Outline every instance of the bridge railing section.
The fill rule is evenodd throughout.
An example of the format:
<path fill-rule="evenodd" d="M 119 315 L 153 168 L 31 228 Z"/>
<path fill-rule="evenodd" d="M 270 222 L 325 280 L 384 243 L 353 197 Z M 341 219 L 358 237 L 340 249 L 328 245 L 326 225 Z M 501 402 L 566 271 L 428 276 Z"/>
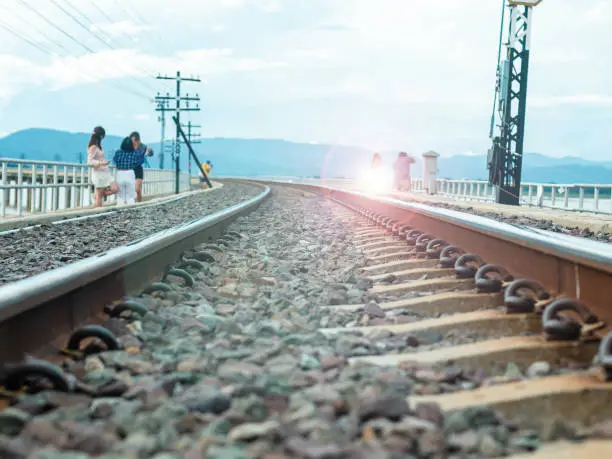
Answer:
<path fill-rule="evenodd" d="M 85 164 L 61 162 L 35 161 L 22 159 L 0 158 L 0 217 L 16 217 L 91 206 L 93 202 L 93 190 L 90 167 Z M 143 182 L 143 196 L 154 196 L 174 193 L 175 188 L 175 174 L 174 170 L 145 169 L 145 178 Z M 189 190 L 189 175 L 183 172 L 180 177 L 180 191 Z M 109 196 L 106 202 L 115 202 L 116 196 Z M 111 166 L 111 173 L 115 176 L 116 170 Z"/>
<path fill-rule="evenodd" d="M 557 184 L 535 183 L 523 183 L 521 187 L 520 198 L 522 204 L 527 205 L 559 209 L 606 213 L 612 213 L 612 184 Z M 486 181 L 470 180 L 459 180 L 437 179 L 437 194 L 455 199 L 462 199 L 474 201 L 494 202 L 494 190 Z M 418 178 L 412 181 L 412 191 L 421 192 L 425 191 L 423 179 Z"/>

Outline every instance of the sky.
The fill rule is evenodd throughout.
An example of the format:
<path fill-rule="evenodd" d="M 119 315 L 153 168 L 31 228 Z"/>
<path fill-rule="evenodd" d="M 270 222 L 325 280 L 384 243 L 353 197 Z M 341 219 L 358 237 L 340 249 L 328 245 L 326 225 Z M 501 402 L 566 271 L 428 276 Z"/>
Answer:
<path fill-rule="evenodd" d="M 160 139 L 160 127 L 152 100 L 156 93 L 173 92 L 173 83 L 155 80 L 156 73 L 200 76 L 202 83 L 184 83 L 184 91 L 201 96 L 201 111 L 183 117 L 201 125 L 202 137 L 281 138 L 294 141 L 355 145 L 377 150 L 405 150 L 416 154 L 432 149 L 446 155 L 467 153 L 484 154 L 489 146 L 488 132 L 493 99 L 501 7 L 500 0 L 202 0 L 0 0 L 0 136 L 33 126 L 87 133 L 97 124 L 118 135 L 137 129 L 151 142 Z M 546 0 L 534 10 L 525 150 L 555 156 L 575 155 L 591 159 L 607 159 L 612 141 L 612 52 L 612 3 L 608 0 Z M 1 27 L 5 25 L 30 41 L 31 45 Z"/>

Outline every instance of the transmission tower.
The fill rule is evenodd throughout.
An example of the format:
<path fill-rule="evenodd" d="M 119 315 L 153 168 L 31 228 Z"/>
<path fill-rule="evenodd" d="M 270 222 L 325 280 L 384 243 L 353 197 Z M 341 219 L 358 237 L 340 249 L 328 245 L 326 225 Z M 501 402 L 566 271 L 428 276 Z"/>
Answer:
<path fill-rule="evenodd" d="M 532 9 L 543 0 L 507 0 L 510 14 L 506 43 L 506 59 L 501 59 L 502 44 L 504 35 L 506 4 L 503 5 L 501 26 L 495 101 L 491 122 L 490 136 L 493 144 L 488 153 L 489 181 L 496 191 L 496 202 L 502 204 L 519 205 L 525 128 L 527 89 L 529 64 Z"/>
<path fill-rule="evenodd" d="M 197 93 L 194 98 L 187 93 L 185 96 L 181 96 L 181 83 L 186 82 L 201 82 L 200 78 L 182 78 L 179 70 L 175 77 L 171 77 L 158 75 L 156 78 L 159 80 L 171 80 L 176 82 L 176 93 L 172 97 L 168 92 L 164 97 L 158 93 L 155 99 L 157 103 L 156 111 L 163 113 L 171 111 L 175 112 L 175 116 L 179 123 L 176 130 L 174 155 L 173 159 L 175 163 L 175 192 L 177 195 L 180 191 L 180 155 L 181 151 L 180 130 L 180 116 L 181 112 L 194 111 L 200 111 L 199 104 L 200 99 Z M 170 101 L 175 101 L 175 106 L 170 108 Z M 190 102 L 196 102 L 196 107 L 191 107 Z"/>

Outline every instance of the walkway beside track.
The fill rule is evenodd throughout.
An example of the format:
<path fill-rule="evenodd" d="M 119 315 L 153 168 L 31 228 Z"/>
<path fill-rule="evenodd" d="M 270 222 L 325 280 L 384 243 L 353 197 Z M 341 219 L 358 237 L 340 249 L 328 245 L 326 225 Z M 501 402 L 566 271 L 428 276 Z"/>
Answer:
<path fill-rule="evenodd" d="M 212 182 L 213 188 L 200 189 L 184 192 L 178 195 L 174 194 L 160 196 L 144 197 L 143 202 L 129 205 L 123 205 L 119 206 L 115 203 L 106 204 L 100 208 L 89 207 L 85 208 L 70 209 L 27 216 L 19 218 L 12 218 L 4 220 L 0 220 L 0 232 L 34 225 L 47 224 L 57 221 L 76 218 L 87 217 L 111 211 L 121 210 L 156 205 L 195 194 L 212 192 L 222 188 L 223 184 L 219 182 Z"/>

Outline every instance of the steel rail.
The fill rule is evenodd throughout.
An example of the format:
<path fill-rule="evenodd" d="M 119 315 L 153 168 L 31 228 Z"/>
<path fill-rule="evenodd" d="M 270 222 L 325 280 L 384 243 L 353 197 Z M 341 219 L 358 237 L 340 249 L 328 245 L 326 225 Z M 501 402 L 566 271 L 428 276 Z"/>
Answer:
<path fill-rule="evenodd" d="M 496 221 L 488 218 L 418 203 L 410 202 L 317 184 L 301 183 L 299 179 L 285 181 L 253 178 L 249 180 L 267 184 L 273 183 L 316 191 L 356 206 L 366 207 L 431 234 L 467 251 L 483 255 L 488 263 L 503 265 L 515 276 L 536 280 L 557 295 L 578 299 L 608 324 L 612 324 L 612 245 L 572 236 Z"/>
<path fill-rule="evenodd" d="M 184 251 L 200 243 L 213 240 L 236 218 L 255 209 L 270 195 L 270 187 L 258 185 L 265 189 L 259 195 L 239 204 L 113 249 L 95 256 L 0 287 L 0 361 L 19 360 L 24 352 L 31 352 L 52 341 L 57 337 L 72 330 L 103 310 L 104 306 L 126 295 L 134 294 L 150 283 L 161 278 L 167 267 L 179 259 Z"/>

